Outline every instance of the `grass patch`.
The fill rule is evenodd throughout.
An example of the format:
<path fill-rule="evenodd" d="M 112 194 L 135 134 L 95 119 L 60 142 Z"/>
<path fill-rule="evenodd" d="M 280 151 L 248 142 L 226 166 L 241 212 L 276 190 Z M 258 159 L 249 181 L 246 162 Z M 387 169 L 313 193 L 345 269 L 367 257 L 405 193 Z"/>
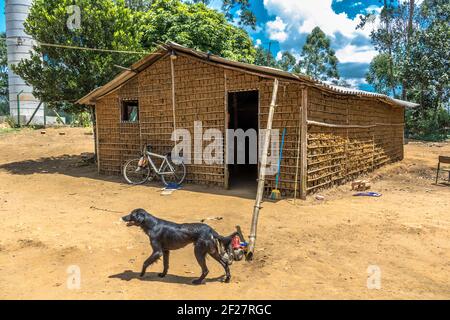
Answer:
<path fill-rule="evenodd" d="M 22 129 L 18 128 L 0 128 L 0 135 L 2 135 L 10 133 L 18 132 Z"/>

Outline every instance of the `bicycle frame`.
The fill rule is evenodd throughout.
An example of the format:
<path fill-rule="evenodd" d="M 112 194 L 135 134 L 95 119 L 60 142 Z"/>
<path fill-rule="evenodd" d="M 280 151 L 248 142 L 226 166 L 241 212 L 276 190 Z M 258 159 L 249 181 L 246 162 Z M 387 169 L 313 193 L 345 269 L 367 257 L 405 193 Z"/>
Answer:
<path fill-rule="evenodd" d="M 158 154 L 147 151 L 145 151 L 145 155 L 143 156 L 146 156 L 149 163 L 156 174 L 161 175 L 170 175 L 174 174 L 174 169 L 168 160 L 167 156 L 163 156 Z M 155 157 L 163 160 L 159 168 L 159 170 L 156 166 L 151 157 Z M 170 172 L 163 172 L 162 170 L 165 164 L 167 164 L 170 170 Z"/>

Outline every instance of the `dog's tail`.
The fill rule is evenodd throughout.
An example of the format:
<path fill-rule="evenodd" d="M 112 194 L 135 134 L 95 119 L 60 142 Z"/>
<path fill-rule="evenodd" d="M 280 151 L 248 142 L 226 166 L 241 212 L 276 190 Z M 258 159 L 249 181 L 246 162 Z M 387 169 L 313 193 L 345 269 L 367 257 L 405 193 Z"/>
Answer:
<path fill-rule="evenodd" d="M 216 244 L 216 248 L 222 256 L 227 251 L 230 255 L 231 249 L 231 241 L 232 241 L 234 237 L 238 235 L 238 232 L 234 232 L 228 236 L 224 237 L 225 236 L 222 236 L 216 232 L 214 232 L 213 237 Z"/>
<path fill-rule="evenodd" d="M 237 231 L 235 232 L 234 232 L 228 236 L 224 236 L 218 235 L 220 234 L 215 235 L 215 239 L 216 239 L 226 248 L 230 245 L 232 240 L 235 236 L 239 234 Z"/>
<path fill-rule="evenodd" d="M 233 238 L 237 235 L 238 235 L 238 232 L 234 232 L 228 236 L 222 236 L 215 232 L 213 236 L 216 248 L 216 249 L 219 253 L 221 257 L 225 260 L 228 265 L 231 265 L 234 259 L 233 256 L 233 252 L 231 244 Z"/>

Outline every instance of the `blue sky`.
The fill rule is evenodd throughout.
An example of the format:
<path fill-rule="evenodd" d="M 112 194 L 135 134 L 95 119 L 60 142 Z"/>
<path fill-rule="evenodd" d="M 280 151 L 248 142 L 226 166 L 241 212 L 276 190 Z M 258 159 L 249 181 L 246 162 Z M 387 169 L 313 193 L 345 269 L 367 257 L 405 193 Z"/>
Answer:
<path fill-rule="evenodd" d="M 0 0 L 0 32 L 4 32 L 5 30 L 5 0 Z"/>
<path fill-rule="evenodd" d="M 371 87 L 366 84 L 364 78 L 369 64 L 376 52 L 370 42 L 369 35 L 371 30 L 354 30 L 359 20 L 358 15 L 368 12 L 378 13 L 382 5 L 380 0 L 250 0 L 251 8 L 257 18 L 257 30 L 246 29 L 256 44 L 267 48 L 271 41 L 271 50 L 275 57 L 282 51 L 289 51 L 298 57 L 307 35 L 315 26 L 319 26 L 331 40 L 333 48 L 340 62 L 339 69 L 341 76 L 354 86 L 366 90 L 371 90 Z M 4 0 L 0 0 L 0 32 L 5 30 Z M 220 10 L 221 0 L 212 0 L 210 6 Z"/>
<path fill-rule="evenodd" d="M 319 26 L 331 40 L 332 46 L 340 62 L 338 66 L 341 77 L 348 81 L 352 86 L 367 90 L 373 89 L 365 81 L 365 77 L 369 64 L 376 52 L 370 41 L 369 35 L 371 31 L 370 27 L 364 30 L 356 30 L 360 15 L 368 12 L 379 13 L 382 5 L 380 0 L 250 0 L 252 10 L 257 16 L 257 27 L 255 31 L 246 29 L 257 44 L 268 49 L 268 42 L 272 43 L 271 50 L 275 57 L 280 55 L 282 51 L 288 51 L 298 58 L 307 36 L 315 26 Z M 213 0 L 212 7 L 219 7 L 220 0 Z"/>

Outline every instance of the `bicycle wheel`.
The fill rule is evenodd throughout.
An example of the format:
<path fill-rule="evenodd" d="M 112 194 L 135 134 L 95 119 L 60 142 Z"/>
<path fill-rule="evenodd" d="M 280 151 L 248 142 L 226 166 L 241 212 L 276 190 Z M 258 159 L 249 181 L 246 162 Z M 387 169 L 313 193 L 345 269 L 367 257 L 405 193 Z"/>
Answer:
<path fill-rule="evenodd" d="M 172 174 L 162 174 L 161 177 L 163 184 L 167 186 L 170 183 L 175 183 L 180 185 L 184 180 L 186 175 L 186 168 L 184 163 L 182 162 L 175 164 L 172 160 L 168 160 L 173 169 Z M 167 163 L 166 163 L 162 169 L 162 172 L 170 172 L 171 170 Z"/>
<path fill-rule="evenodd" d="M 151 170 L 147 163 L 147 165 L 143 167 L 138 165 L 140 160 L 140 158 L 136 158 L 138 159 L 132 159 L 126 162 L 126 163 L 123 168 L 123 176 L 126 181 L 130 184 L 136 185 L 145 183 L 148 179 L 149 181 Z"/>

